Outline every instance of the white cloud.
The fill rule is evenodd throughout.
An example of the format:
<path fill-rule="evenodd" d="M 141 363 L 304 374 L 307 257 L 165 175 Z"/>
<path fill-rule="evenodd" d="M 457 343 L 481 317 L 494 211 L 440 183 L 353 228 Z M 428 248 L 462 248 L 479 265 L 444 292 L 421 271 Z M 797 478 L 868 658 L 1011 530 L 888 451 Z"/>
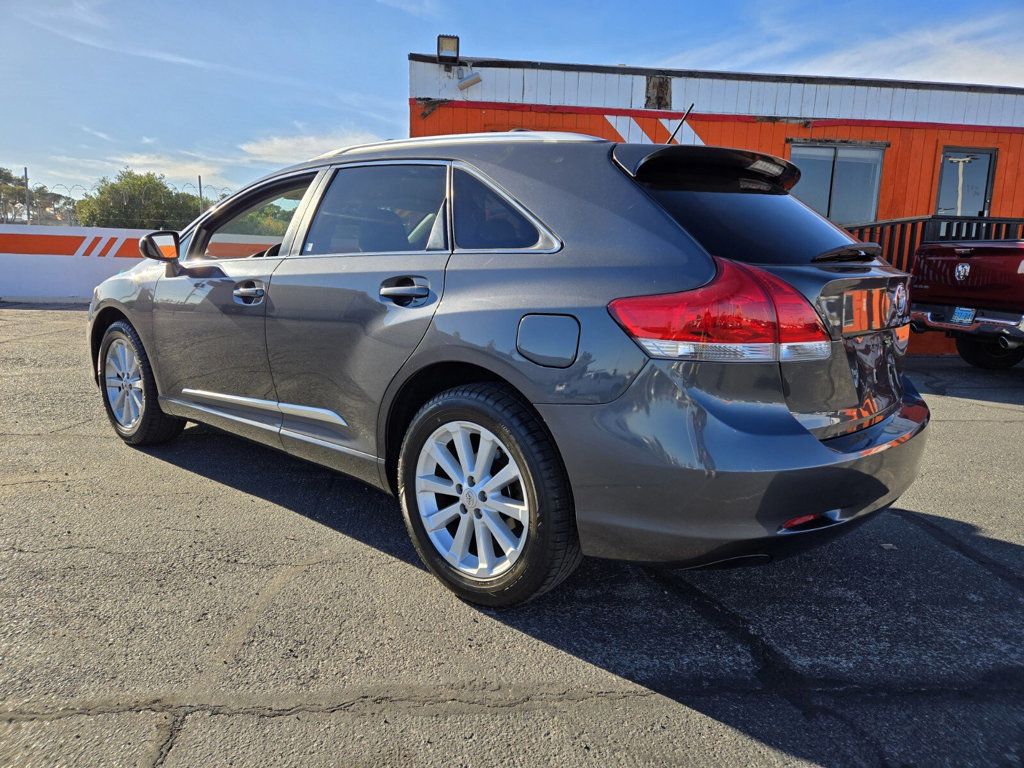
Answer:
<path fill-rule="evenodd" d="M 212 72 L 218 72 L 264 84 L 299 90 L 309 94 L 309 98 L 319 105 L 336 108 L 340 105 L 359 114 L 385 123 L 402 124 L 402 112 L 392 100 L 377 95 L 338 90 L 323 86 L 314 80 L 306 80 L 248 66 L 240 66 L 190 57 L 156 49 L 150 46 L 135 46 L 102 36 L 81 31 L 80 26 L 67 23 L 74 20 L 55 15 L 52 11 L 33 7 L 16 15 L 21 21 L 57 36 L 94 49 Z"/>
<path fill-rule="evenodd" d="M 150 145 L 156 142 L 156 138 L 145 136 L 140 137 L 140 142 L 144 145 Z"/>
<path fill-rule="evenodd" d="M 1019 44 L 1019 30 L 1024 24 L 1024 11 L 969 17 L 931 23 L 926 19 L 903 31 L 894 24 L 884 33 L 875 25 L 864 26 L 864 33 L 849 27 L 837 38 L 833 28 L 805 9 L 791 8 L 752 14 L 747 20 L 750 31 L 666 57 L 660 61 L 660 66 L 720 70 L 739 70 L 796 74 L 909 79 L 930 81 L 963 82 L 1018 86 L 1024 84 L 1024 49 Z"/>
<path fill-rule="evenodd" d="M 329 151 L 350 145 L 378 141 L 379 137 L 367 131 L 350 131 L 322 134 L 307 134 L 288 136 L 276 136 L 240 143 L 239 148 L 250 161 L 273 165 L 280 165 L 307 160 Z"/>
<path fill-rule="evenodd" d="M 400 10 L 411 15 L 421 17 L 438 16 L 440 10 L 436 0 L 376 0 L 379 4 Z"/>
<path fill-rule="evenodd" d="M 104 132 L 92 129 L 87 126 L 84 125 L 80 126 L 81 130 L 90 135 L 108 142 L 112 142 L 113 140 L 110 135 Z"/>

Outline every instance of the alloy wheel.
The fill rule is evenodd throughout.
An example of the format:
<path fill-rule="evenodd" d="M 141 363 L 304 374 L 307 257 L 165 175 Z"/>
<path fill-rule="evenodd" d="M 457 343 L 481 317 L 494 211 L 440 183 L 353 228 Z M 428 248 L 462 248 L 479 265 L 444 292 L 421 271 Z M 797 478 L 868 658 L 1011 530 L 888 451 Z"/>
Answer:
<path fill-rule="evenodd" d="M 141 367 L 135 351 L 127 341 L 121 338 L 115 338 L 107 348 L 104 366 L 104 380 L 106 396 L 113 415 L 119 426 L 127 430 L 132 429 L 141 419 L 145 406 L 145 395 Z"/>
<path fill-rule="evenodd" d="M 439 554 L 463 575 L 482 580 L 497 577 L 512 567 L 524 550 L 529 529 L 530 511 L 526 497 L 523 473 L 505 444 L 488 429 L 468 421 L 455 421 L 444 424 L 434 431 L 421 448 L 417 464 L 415 488 L 418 512 L 428 537 Z"/>

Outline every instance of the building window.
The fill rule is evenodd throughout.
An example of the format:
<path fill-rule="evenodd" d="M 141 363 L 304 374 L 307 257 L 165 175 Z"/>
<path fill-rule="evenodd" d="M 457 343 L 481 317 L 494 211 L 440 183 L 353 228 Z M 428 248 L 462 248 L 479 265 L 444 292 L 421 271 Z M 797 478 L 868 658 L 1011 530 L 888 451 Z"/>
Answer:
<path fill-rule="evenodd" d="M 792 189 L 793 194 L 805 203 L 837 224 L 844 225 L 872 222 L 876 218 L 880 184 L 883 149 L 878 147 L 838 145 L 802 145 L 792 145 L 791 160 L 801 171 L 801 179 Z"/>
<path fill-rule="evenodd" d="M 995 149 L 961 149 L 946 147 L 942 153 L 937 202 L 937 214 L 944 215 L 979 217 L 988 215 L 991 204 L 992 190 L 996 153 Z"/>

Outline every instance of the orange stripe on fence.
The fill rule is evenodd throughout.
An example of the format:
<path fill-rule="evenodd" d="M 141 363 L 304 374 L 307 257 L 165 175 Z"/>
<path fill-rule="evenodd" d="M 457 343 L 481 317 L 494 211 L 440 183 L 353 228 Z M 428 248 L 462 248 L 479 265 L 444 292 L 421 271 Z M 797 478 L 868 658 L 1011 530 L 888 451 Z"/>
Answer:
<path fill-rule="evenodd" d="M 141 255 L 139 251 L 138 239 L 133 237 L 127 237 L 114 255 L 116 257 L 141 258 Z"/>
<path fill-rule="evenodd" d="M 47 255 L 62 255 L 71 256 L 75 254 L 86 237 L 79 235 L 0 234 L 0 252 L 16 254 Z"/>
<path fill-rule="evenodd" d="M 105 257 L 111 249 L 115 243 L 118 238 L 114 237 L 109 240 L 104 246 L 101 251 L 96 255 L 99 257 Z"/>
<path fill-rule="evenodd" d="M 98 236 L 93 238 L 83 253 L 83 256 L 89 256 L 91 251 L 98 245 L 102 238 Z"/>

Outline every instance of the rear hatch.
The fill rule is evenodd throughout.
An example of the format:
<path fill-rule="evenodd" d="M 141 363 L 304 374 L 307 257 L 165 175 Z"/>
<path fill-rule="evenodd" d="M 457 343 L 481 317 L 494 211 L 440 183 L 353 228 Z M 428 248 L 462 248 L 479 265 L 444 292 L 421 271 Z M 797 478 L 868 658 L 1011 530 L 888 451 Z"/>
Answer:
<path fill-rule="evenodd" d="M 768 272 L 797 289 L 817 312 L 831 340 L 831 353 L 824 359 L 779 360 L 780 378 L 785 399 L 793 415 L 820 440 L 849 433 L 875 424 L 897 409 L 903 396 L 902 367 L 909 339 L 908 275 L 891 267 L 878 257 L 879 247 L 859 242 L 787 193 L 799 177 L 799 170 L 781 159 L 744 151 L 701 147 L 648 147 L 617 145 L 614 158 L 709 254 Z"/>
<path fill-rule="evenodd" d="M 973 241 L 969 242 L 948 242 L 925 244 L 918 251 L 911 288 L 911 295 L 913 303 L 963 306 L 978 309 L 1018 312 L 1024 311 L 1024 241 Z"/>

